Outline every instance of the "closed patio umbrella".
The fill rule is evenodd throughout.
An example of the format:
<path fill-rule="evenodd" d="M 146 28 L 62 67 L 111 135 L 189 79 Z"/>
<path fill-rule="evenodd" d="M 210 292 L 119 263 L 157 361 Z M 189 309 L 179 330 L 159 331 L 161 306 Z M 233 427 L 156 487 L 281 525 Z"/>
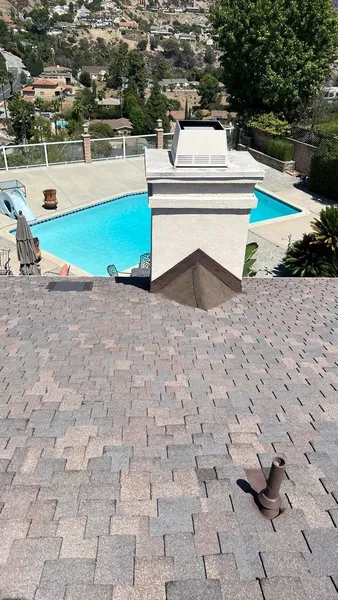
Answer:
<path fill-rule="evenodd" d="M 26 219 L 22 213 L 20 210 L 17 219 L 16 239 L 17 249 L 17 254 L 20 265 L 20 275 L 41 275 L 40 270 L 38 265 L 36 252 L 32 235 Z"/>

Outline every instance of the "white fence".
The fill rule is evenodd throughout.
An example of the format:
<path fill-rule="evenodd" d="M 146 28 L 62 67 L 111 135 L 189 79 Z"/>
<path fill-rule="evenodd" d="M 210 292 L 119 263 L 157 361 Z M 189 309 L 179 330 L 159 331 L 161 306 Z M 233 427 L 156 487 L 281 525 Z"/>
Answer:
<path fill-rule="evenodd" d="M 90 142 L 91 154 L 92 160 L 108 160 L 113 158 L 118 159 L 124 159 L 141 155 L 143 155 L 145 149 L 156 148 L 156 134 L 149 134 L 151 135 L 137 136 L 128 136 L 116 138 L 107 138 L 97 139 L 91 138 Z"/>
<path fill-rule="evenodd" d="M 29 167 L 39 167 L 65 163 L 84 162 L 84 149 L 82 140 L 80 141 L 70 141 L 56 142 L 20 145 L 2 146 L 0 150 L 0 169 L 4 170 L 8 170 L 16 168 Z"/>
<path fill-rule="evenodd" d="M 0 170 L 7 170 L 19 168 L 43 167 L 60 164 L 86 162 L 84 140 L 77 141 L 43 142 L 36 144 L 14 145 L 0 147 Z M 126 159 L 142 155 L 147 148 L 156 148 L 157 142 L 157 134 L 136 136 L 128 136 L 98 139 L 90 138 L 90 147 L 91 161 L 118 159 Z M 235 128 L 231 126 L 225 128 L 227 133 L 228 146 L 231 150 L 234 146 Z M 163 137 L 163 147 L 169 150 L 173 137 L 173 133 L 165 133 Z"/>

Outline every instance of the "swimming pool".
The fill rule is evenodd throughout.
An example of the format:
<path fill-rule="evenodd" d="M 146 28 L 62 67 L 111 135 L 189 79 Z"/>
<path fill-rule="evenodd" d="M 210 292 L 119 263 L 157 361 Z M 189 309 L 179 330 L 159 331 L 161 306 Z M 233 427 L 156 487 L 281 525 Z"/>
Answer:
<path fill-rule="evenodd" d="M 40 239 L 40 248 L 57 256 L 66 262 L 73 264 L 96 276 L 107 276 L 106 266 L 114 263 L 119 271 L 127 270 L 138 263 L 140 255 L 150 250 L 150 210 L 147 204 L 147 193 L 130 195 L 75 211 L 66 215 L 47 220 L 31 226 L 32 234 Z M 251 211 L 250 222 L 255 223 L 266 220 L 294 214 L 301 211 L 290 205 L 280 201 L 260 190 L 254 190 L 258 200 L 258 206 Z"/>

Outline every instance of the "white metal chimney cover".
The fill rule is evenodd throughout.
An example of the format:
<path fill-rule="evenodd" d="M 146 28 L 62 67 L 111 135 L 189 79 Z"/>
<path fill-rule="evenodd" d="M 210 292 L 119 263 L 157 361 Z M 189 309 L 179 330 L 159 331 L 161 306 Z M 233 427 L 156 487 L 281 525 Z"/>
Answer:
<path fill-rule="evenodd" d="M 219 121 L 192 121 L 182 120 L 176 122 L 176 126 L 171 149 L 171 155 L 172 161 L 175 167 L 226 167 L 229 165 L 228 156 L 226 132 Z"/>

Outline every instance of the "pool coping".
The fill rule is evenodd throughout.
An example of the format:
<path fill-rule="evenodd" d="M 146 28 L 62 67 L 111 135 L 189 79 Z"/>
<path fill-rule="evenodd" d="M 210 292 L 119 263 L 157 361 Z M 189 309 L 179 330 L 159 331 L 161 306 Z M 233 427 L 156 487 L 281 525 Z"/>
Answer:
<path fill-rule="evenodd" d="M 67 208 L 60 211 L 53 211 L 52 215 L 38 217 L 31 225 L 37 225 L 55 219 L 88 209 L 120 199 L 131 196 L 144 194 L 148 191 L 143 189 L 121 194 L 117 194 L 108 198 L 101 199 L 94 203 L 88 204 L 72 209 Z M 303 217 L 311 212 L 296 204 L 285 200 L 277 193 L 268 190 L 262 186 L 258 185 L 254 188 L 281 202 L 300 211 L 295 214 L 269 219 L 251 224 L 249 224 L 248 230 L 253 230 L 261 226 L 281 221 Z M 11 224 L 0 228 L 0 232 L 2 236 L 13 243 L 15 236 L 10 232 L 15 228 L 16 220 L 11 219 Z M 46 259 L 58 266 L 62 267 L 66 261 L 57 256 L 50 253 L 42 248 L 43 255 Z M 70 269 L 74 275 L 83 276 L 92 276 L 94 275 L 69 262 Z M 127 274 L 137 265 L 134 265 L 121 272 Z"/>

